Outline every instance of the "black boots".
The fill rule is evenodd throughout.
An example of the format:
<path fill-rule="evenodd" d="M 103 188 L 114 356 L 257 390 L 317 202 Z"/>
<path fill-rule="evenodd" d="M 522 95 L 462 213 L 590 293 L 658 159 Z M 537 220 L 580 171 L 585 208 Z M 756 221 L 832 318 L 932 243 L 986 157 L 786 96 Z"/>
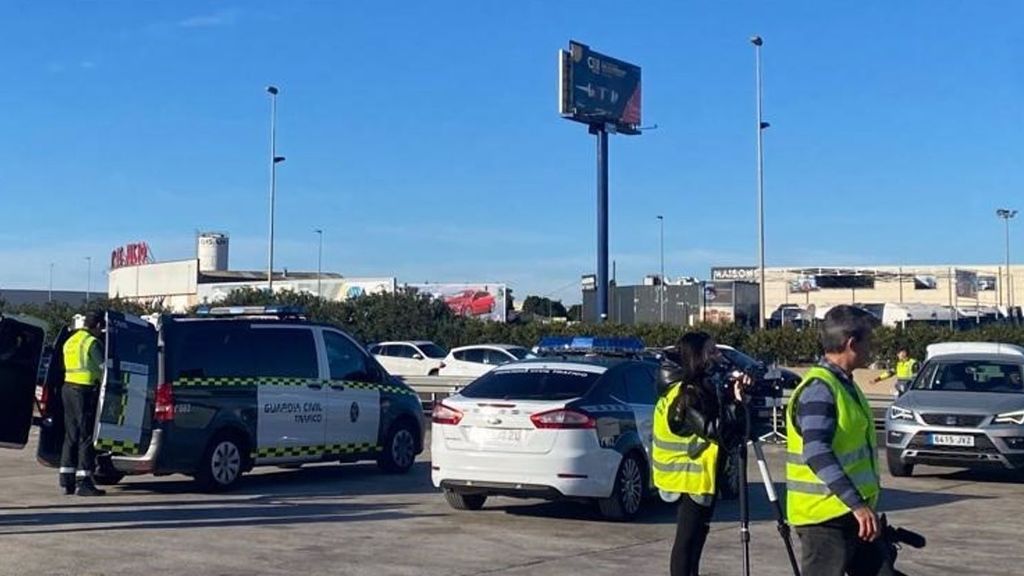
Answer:
<path fill-rule="evenodd" d="M 74 495 L 76 490 L 75 473 L 61 473 L 59 479 L 60 487 L 65 495 Z"/>
<path fill-rule="evenodd" d="M 106 494 L 106 492 L 96 487 L 91 477 L 86 477 L 78 480 L 77 493 L 78 496 L 86 496 L 90 497 L 95 496 L 102 496 Z"/>

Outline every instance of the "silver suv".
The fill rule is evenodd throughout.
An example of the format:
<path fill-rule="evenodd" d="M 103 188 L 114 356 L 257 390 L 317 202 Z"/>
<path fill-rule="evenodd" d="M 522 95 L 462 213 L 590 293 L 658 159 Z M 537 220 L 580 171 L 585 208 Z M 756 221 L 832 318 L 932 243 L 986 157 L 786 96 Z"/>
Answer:
<path fill-rule="evenodd" d="M 1024 348 L 1006 344 L 988 343 L 943 343 L 929 346 L 927 360 L 914 380 L 898 386 L 900 395 L 888 411 L 886 419 L 886 448 L 888 468 L 893 476 L 911 476 L 915 464 L 958 467 L 996 466 L 1011 469 L 1024 469 Z"/>

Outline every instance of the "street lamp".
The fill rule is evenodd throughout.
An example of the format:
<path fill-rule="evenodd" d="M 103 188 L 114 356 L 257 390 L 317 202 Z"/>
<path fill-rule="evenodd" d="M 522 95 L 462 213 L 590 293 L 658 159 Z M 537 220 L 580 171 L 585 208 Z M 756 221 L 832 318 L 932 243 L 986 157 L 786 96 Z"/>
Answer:
<path fill-rule="evenodd" d="M 1009 226 L 1010 220 L 1017 216 L 1018 211 L 1014 209 L 996 209 L 996 216 L 1003 219 L 1005 224 L 1005 247 L 1006 269 L 1006 304 L 1007 308 L 1013 307 L 1013 295 L 1011 282 L 1012 276 L 1010 268 L 1010 237 Z"/>
<path fill-rule="evenodd" d="M 92 259 L 90 255 L 84 258 L 87 262 L 87 281 L 86 300 L 87 305 L 90 301 L 91 289 L 91 265 Z"/>
<path fill-rule="evenodd" d="M 317 271 L 317 292 L 318 298 L 322 298 L 321 278 L 322 274 L 322 264 L 323 242 L 323 229 L 317 229 L 313 231 L 318 235 L 318 248 Z"/>
<path fill-rule="evenodd" d="M 766 284 L 765 271 L 765 243 L 764 220 L 763 171 L 763 131 L 769 127 L 769 123 L 763 121 L 762 114 L 762 89 L 761 48 L 764 40 L 759 36 L 755 35 L 749 39 L 755 48 L 756 99 L 757 147 L 757 196 L 759 251 L 759 328 L 765 329 Z"/>
<path fill-rule="evenodd" d="M 275 86 L 271 85 L 266 87 L 266 91 L 271 97 L 271 152 L 270 156 L 271 162 L 270 188 L 268 264 L 267 277 L 269 294 L 273 293 L 274 235 L 275 231 L 275 208 L 276 186 L 276 165 L 286 159 L 276 154 L 276 106 L 279 89 Z"/>
<path fill-rule="evenodd" d="M 657 218 L 659 222 L 660 230 L 660 308 L 660 322 L 665 323 L 665 276 L 664 253 L 664 217 L 658 214 Z"/>

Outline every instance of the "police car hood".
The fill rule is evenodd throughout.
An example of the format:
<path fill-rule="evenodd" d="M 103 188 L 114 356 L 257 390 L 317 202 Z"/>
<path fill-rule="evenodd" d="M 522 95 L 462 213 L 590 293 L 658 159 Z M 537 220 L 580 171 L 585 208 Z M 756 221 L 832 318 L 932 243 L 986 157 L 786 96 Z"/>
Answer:
<path fill-rule="evenodd" d="M 919 390 L 911 390 L 896 401 L 895 405 L 899 407 L 925 413 L 947 413 L 989 415 L 1024 410 L 1024 393 L 1007 393 Z"/>

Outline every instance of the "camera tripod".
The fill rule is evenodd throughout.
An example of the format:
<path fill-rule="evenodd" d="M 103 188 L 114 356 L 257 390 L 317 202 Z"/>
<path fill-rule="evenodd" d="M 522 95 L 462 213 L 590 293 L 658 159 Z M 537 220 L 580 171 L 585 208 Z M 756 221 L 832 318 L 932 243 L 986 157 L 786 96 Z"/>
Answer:
<path fill-rule="evenodd" d="M 765 459 L 760 440 L 752 437 L 750 433 L 750 413 L 746 403 L 741 403 L 737 408 L 742 411 L 745 443 L 739 448 L 739 485 L 740 531 L 742 550 L 743 576 L 750 576 L 750 552 L 749 548 L 750 538 L 749 525 L 748 476 L 747 472 L 748 456 L 748 447 L 753 450 L 766 492 L 776 518 L 777 529 L 783 541 L 794 576 L 800 576 L 800 569 L 795 555 L 790 528 L 786 521 Z"/>

